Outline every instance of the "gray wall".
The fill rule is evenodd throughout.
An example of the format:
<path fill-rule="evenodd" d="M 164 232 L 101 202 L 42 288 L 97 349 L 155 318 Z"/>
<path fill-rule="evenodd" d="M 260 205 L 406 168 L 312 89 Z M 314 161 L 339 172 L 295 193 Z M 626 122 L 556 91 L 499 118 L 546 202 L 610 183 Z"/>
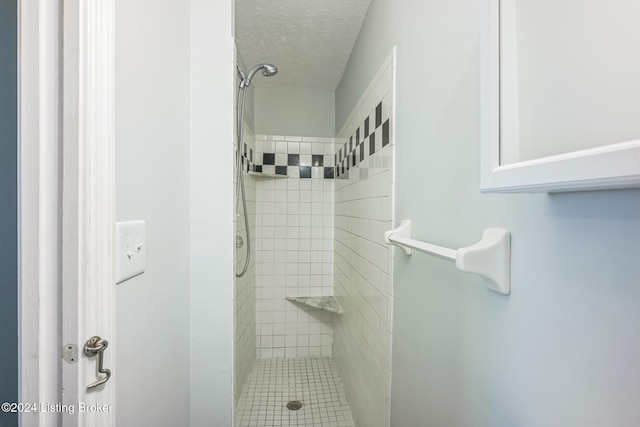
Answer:
<path fill-rule="evenodd" d="M 17 256 L 18 252 L 17 229 L 17 70 L 17 0 L 1 0 L 0 5 L 0 77 L 0 200 L 2 205 L 0 209 L 0 288 L 1 296 L 0 305 L 0 402 L 18 402 L 18 314 L 17 310 L 18 272 Z M 17 426 L 18 419 L 17 414 L 6 414 L 0 411 L 0 427 Z"/>
<path fill-rule="evenodd" d="M 340 128 L 383 58 L 395 43 L 398 47 L 397 122 L 397 170 L 396 219 L 413 219 L 414 236 L 450 247 L 461 247 L 475 242 L 487 226 L 504 227 L 512 231 L 512 296 L 501 296 L 484 288 L 480 278 L 457 271 L 452 263 L 419 253 L 395 262 L 395 286 L 392 391 L 392 426 L 505 426 L 627 426 L 640 424 L 640 328 L 640 246 L 640 191 L 635 190 L 546 195 L 480 195 L 479 186 L 480 11 L 486 1 L 468 0 L 437 1 L 433 0 L 407 1 L 373 0 L 342 82 L 336 92 L 336 126 Z"/>
<path fill-rule="evenodd" d="M 336 129 L 335 124 L 335 101 L 334 92 L 283 87 L 264 87 L 256 86 L 254 106 L 255 110 L 255 134 L 304 136 L 315 137 L 334 137 Z M 256 79 L 263 78 L 257 75 Z"/>
<path fill-rule="evenodd" d="M 160 2 L 152 0 L 123 0 L 116 3 L 116 99 L 117 221 L 146 220 L 146 272 L 117 286 L 116 366 L 114 371 L 117 387 L 117 425 L 128 426 L 140 425 L 171 426 L 189 425 L 189 333 L 190 329 L 189 250 L 190 44 L 190 2 L 171 0 Z M 145 339 L 165 343 L 149 350 L 140 346 Z"/>
<path fill-rule="evenodd" d="M 117 426 L 231 426 L 232 411 L 233 315 L 233 135 L 232 0 L 118 0 L 116 6 L 116 78 L 117 220 L 146 219 L 147 261 L 145 273 L 119 285 L 117 289 L 117 338 L 116 342 Z M 140 349 L 140 337 L 155 337 L 164 343 L 150 352 Z"/>
<path fill-rule="evenodd" d="M 233 0 L 191 0 L 191 120 L 190 205 L 191 325 L 191 341 L 190 418 L 189 427 L 231 426 L 232 410 L 233 328 L 233 305 L 234 277 L 233 268 L 234 242 L 233 129 L 233 102 L 235 71 L 233 66 L 232 33 Z"/>

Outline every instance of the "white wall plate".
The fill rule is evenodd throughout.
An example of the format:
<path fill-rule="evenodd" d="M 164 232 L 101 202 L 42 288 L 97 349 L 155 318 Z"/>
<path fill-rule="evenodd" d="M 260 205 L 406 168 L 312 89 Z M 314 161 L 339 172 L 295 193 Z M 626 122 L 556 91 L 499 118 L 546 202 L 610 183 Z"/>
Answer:
<path fill-rule="evenodd" d="M 116 284 L 121 283 L 144 272 L 146 263 L 145 222 L 143 221 L 116 222 L 116 242 L 115 246 L 116 252 Z"/>

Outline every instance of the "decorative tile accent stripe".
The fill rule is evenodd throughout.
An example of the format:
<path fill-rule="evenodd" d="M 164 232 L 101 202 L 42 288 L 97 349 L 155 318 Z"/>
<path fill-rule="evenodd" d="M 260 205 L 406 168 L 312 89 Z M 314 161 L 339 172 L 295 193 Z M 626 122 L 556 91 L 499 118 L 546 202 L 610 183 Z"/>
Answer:
<path fill-rule="evenodd" d="M 247 172 L 251 171 L 255 171 L 254 154 L 254 149 L 248 146 L 246 142 L 243 143 L 242 158 L 242 169 Z"/>
<path fill-rule="evenodd" d="M 286 163 L 277 162 L 275 153 L 264 153 L 262 164 L 258 164 L 254 165 L 253 171 L 257 172 L 272 173 L 302 178 L 318 178 L 333 179 L 334 175 L 334 166 L 323 166 L 323 155 L 308 155 L 288 154 L 288 159 L 284 159 Z M 299 157 L 308 157 L 314 159 L 308 162 L 304 161 L 300 161 Z"/>
<path fill-rule="evenodd" d="M 354 133 L 337 151 L 334 157 L 335 166 L 335 178 L 345 179 L 347 173 L 351 168 L 356 166 L 366 158 L 374 154 L 390 143 L 390 121 L 389 117 L 382 117 L 389 114 L 383 108 L 381 100 L 370 115 L 366 117 L 362 125 L 364 131 L 362 140 L 360 137 L 361 133 L 360 131 L 361 127 L 357 128 Z M 370 133 L 370 128 L 371 118 L 373 118 L 375 125 L 375 129 Z"/>
<path fill-rule="evenodd" d="M 276 142 L 290 145 L 285 146 L 287 153 L 283 149 L 278 152 L 269 151 L 261 152 L 261 148 L 258 148 L 255 156 L 252 149 L 247 153 L 246 146 L 243 155 L 243 170 L 267 174 L 286 175 L 290 177 L 306 179 L 310 178 L 319 179 L 333 179 L 335 175 L 334 164 L 335 166 L 334 156 L 325 152 L 314 153 L 310 149 L 312 143 L 307 143 L 307 153 L 300 152 L 300 146 L 293 146 L 289 143 L 298 144 L 306 144 L 303 142 L 297 142 L 303 137 L 270 137 L 273 138 L 281 138 L 286 141 L 278 141 Z M 333 144 L 333 142 L 313 143 L 317 148 L 319 144 Z M 319 150 L 322 151 L 322 146 L 320 146 Z M 311 138 L 317 140 L 322 138 Z"/>

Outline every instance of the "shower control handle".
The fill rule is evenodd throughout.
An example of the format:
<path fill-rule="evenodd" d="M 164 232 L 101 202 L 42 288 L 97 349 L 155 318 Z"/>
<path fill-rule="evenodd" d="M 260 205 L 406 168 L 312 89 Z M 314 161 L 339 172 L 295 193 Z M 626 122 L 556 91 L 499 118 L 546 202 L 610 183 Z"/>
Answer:
<path fill-rule="evenodd" d="M 236 240 L 235 242 L 236 248 L 241 248 L 244 246 L 244 242 L 242 236 L 238 235 L 236 235 Z"/>

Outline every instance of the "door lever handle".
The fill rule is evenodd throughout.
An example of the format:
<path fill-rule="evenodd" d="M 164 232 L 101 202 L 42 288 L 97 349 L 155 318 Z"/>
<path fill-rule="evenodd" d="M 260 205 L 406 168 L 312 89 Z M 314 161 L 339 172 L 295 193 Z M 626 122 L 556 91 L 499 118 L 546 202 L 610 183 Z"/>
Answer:
<path fill-rule="evenodd" d="M 103 368 L 103 354 L 108 345 L 108 341 L 103 339 L 98 336 L 93 336 L 84 344 L 84 354 L 88 357 L 92 357 L 97 356 L 97 374 L 105 374 L 105 377 L 87 386 L 87 390 L 92 389 L 105 383 L 109 380 L 111 373 L 110 369 Z"/>

